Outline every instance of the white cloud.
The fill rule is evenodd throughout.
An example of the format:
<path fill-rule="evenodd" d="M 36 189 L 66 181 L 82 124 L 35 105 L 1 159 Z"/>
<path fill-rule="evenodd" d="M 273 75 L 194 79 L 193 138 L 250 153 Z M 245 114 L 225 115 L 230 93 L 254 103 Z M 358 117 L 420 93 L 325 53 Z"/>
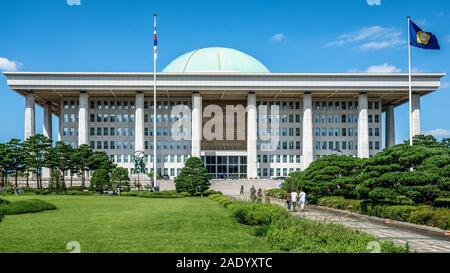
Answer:
<path fill-rule="evenodd" d="M 11 61 L 6 58 L 0 57 L 0 71 L 16 71 L 18 68 L 19 64 L 13 61 Z"/>
<path fill-rule="evenodd" d="M 397 73 L 401 72 L 401 69 L 393 65 L 387 64 L 389 63 L 385 63 L 382 65 L 373 65 L 369 67 L 366 71 L 368 73 Z"/>
<path fill-rule="evenodd" d="M 280 42 L 286 39 L 286 35 L 283 33 L 279 33 L 277 34 L 276 34 L 271 37 L 271 41 L 278 42 Z"/>
<path fill-rule="evenodd" d="M 356 48 L 363 50 L 377 50 L 397 47 L 406 44 L 406 40 L 402 36 L 402 32 L 394 28 L 387 28 L 379 26 L 373 26 L 369 27 L 364 27 L 357 31 L 340 35 L 337 40 L 334 41 L 327 44 L 327 46 L 342 46 L 351 44 L 356 46 Z"/>
<path fill-rule="evenodd" d="M 439 13 L 438 11 L 437 17 L 444 17 L 445 16 L 445 12 L 444 11 L 440 11 Z"/>
<path fill-rule="evenodd" d="M 433 130 L 422 132 L 426 135 L 431 135 L 437 138 L 443 138 L 450 137 L 450 129 L 435 129 Z"/>
<path fill-rule="evenodd" d="M 81 0 L 66 0 L 66 3 L 70 6 L 75 6 L 73 5 L 80 6 L 81 4 Z"/>

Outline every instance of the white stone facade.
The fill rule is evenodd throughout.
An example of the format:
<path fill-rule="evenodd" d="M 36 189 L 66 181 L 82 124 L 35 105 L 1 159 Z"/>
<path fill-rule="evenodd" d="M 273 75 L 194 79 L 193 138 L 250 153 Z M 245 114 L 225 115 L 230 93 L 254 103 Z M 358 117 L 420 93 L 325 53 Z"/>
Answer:
<path fill-rule="evenodd" d="M 386 145 L 391 146 L 395 141 L 394 107 L 408 101 L 407 74 L 256 74 L 234 73 L 158 73 L 157 90 L 157 173 L 176 177 L 189 156 L 200 156 L 216 179 L 230 174 L 239 178 L 266 178 L 284 176 L 307 167 L 312 161 L 329 154 L 339 154 L 367 158 L 383 149 L 382 135 L 386 129 Z M 9 86 L 17 92 L 25 96 L 25 138 L 35 134 L 34 103 L 45 105 L 44 120 L 45 134 L 51 134 L 51 113 L 60 117 L 58 139 L 75 146 L 86 144 L 97 150 L 106 152 L 116 163 L 132 172 L 134 151 L 144 150 L 147 170 L 151 173 L 153 166 L 153 100 L 152 73 L 54 73 L 6 72 Z M 248 110 L 244 117 L 237 118 L 237 123 L 244 126 L 245 140 L 208 142 L 203 137 L 202 127 L 207 119 L 201 115 L 205 108 L 215 103 L 224 109 L 225 105 L 242 104 Z M 427 73 L 413 75 L 413 134 L 420 134 L 420 97 L 439 88 L 442 74 Z M 279 122 L 276 141 L 268 144 L 259 130 L 260 124 L 270 119 Z M 182 117 L 171 113 L 178 104 L 187 108 L 190 115 L 182 118 L 189 125 L 182 131 L 173 131 L 172 126 Z M 261 115 L 259 106 L 279 106 L 279 116 Z M 382 123 L 382 114 L 386 112 L 386 128 Z M 184 138 L 175 140 L 180 135 Z"/>

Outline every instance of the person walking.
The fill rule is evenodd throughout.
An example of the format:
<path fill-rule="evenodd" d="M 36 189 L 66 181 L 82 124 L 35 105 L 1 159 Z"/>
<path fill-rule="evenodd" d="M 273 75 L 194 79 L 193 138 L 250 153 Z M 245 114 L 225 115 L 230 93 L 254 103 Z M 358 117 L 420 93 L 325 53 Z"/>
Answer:
<path fill-rule="evenodd" d="M 302 212 L 304 211 L 304 207 L 306 202 L 307 195 L 306 194 L 303 190 L 304 189 L 301 189 L 299 197 L 300 207 L 300 208 Z"/>
<path fill-rule="evenodd" d="M 263 193 L 261 188 L 259 188 L 257 195 L 257 203 L 262 203 Z"/>
<path fill-rule="evenodd" d="M 285 202 L 286 200 L 286 205 L 289 212 L 291 209 L 291 191 L 289 190 L 286 195 Z"/>
<path fill-rule="evenodd" d="M 244 187 L 245 186 L 241 185 L 240 190 L 240 195 L 243 196 L 244 196 Z"/>
<path fill-rule="evenodd" d="M 291 197 L 292 207 L 294 212 L 296 211 L 296 207 L 298 198 L 298 194 L 297 191 L 292 191 L 291 193 Z"/>
<path fill-rule="evenodd" d="M 252 186 L 250 190 L 250 196 L 251 202 L 255 202 L 256 200 L 256 190 L 254 186 Z"/>

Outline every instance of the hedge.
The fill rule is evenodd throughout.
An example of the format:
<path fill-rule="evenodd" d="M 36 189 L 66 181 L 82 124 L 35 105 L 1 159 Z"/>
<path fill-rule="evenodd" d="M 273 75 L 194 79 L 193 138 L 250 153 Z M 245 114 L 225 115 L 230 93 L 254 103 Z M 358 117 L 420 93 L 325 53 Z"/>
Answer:
<path fill-rule="evenodd" d="M 281 251 L 291 252 L 326 253 L 364 253 L 371 252 L 370 243 L 379 243 L 381 252 L 386 253 L 404 253 L 409 251 L 408 248 L 396 246 L 391 242 L 384 241 L 380 242 L 376 240 L 374 236 L 368 234 L 360 231 L 347 228 L 342 225 L 325 223 L 302 218 L 297 220 L 291 217 L 276 222 L 269 226 L 266 237 L 269 246 L 274 249 Z"/>
<path fill-rule="evenodd" d="M 234 202 L 233 199 L 227 196 L 225 196 L 220 193 L 215 193 L 217 194 L 212 194 L 208 196 L 208 198 L 219 203 L 220 204 L 225 207 L 227 207 Z"/>
<path fill-rule="evenodd" d="M 286 209 L 282 207 L 277 205 L 265 204 L 260 204 L 241 202 L 237 202 L 230 205 L 231 212 L 236 221 L 242 224 L 253 226 L 262 226 L 271 224 L 279 219 L 288 218 L 289 214 Z"/>
<path fill-rule="evenodd" d="M 130 192 L 125 192 L 121 193 L 121 196 L 141 197 L 146 198 L 184 198 L 190 196 L 190 194 L 188 193 L 179 193 L 175 191 L 171 191 L 151 192 L 140 192 L 132 191 Z"/>
<path fill-rule="evenodd" d="M 33 213 L 42 211 L 47 210 L 52 210 L 56 209 L 56 206 L 48 202 L 42 200 L 36 199 L 29 199 L 25 200 L 22 200 L 13 202 L 10 204 L 6 206 L 6 213 L 7 215 L 11 215 L 29 213 Z"/>
<path fill-rule="evenodd" d="M 424 205 L 425 206 L 399 205 L 390 205 L 373 203 L 368 201 L 352 200 L 346 199 L 342 197 L 323 197 L 318 200 L 318 205 L 328 207 L 352 211 L 358 213 L 384 218 L 416 224 L 437 227 L 446 230 L 450 229 L 450 211 L 446 208 L 436 208 Z"/>
<path fill-rule="evenodd" d="M 279 199 L 285 199 L 286 195 L 287 195 L 287 191 L 283 189 L 270 189 L 265 191 L 265 195 L 271 197 Z"/>
<path fill-rule="evenodd" d="M 433 205 L 436 207 L 443 207 L 450 208 L 450 197 L 441 197 L 436 199 L 435 198 Z"/>

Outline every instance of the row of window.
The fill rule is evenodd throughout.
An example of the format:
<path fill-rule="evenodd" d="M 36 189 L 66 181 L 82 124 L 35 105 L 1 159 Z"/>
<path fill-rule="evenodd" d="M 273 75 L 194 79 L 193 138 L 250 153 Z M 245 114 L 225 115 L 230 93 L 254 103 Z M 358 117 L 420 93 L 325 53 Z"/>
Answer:
<path fill-rule="evenodd" d="M 301 161 L 301 156 L 299 155 L 257 155 L 257 162 L 260 163 L 300 163 Z"/>
<path fill-rule="evenodd" d="M 358 132 L 357 128 L 315 128 L 314 131 L 314 135 L 317 137 L 321 137 L 319 136 L 326 137 L 348 137 L 358 136 Z M 372 137 L 372 136 L 379 137 L 380 135 L 380 128 L 369 128 L 369 136 Z"/>
<path fill-rule="evenodd" d="M 286 115 L 288 114 L 283 114 L 281 115 L 275 115 L 277 116 L 271 115 L 258 115 L 257 118 L 257 122 L 265 122 L 272 123 L 270 122 L 281 123 L 301 123 L 301 115 L 299 114 L 292 114 Z"/>
<path fill-rule="evenodd" d="M 297 172 L 301 170 L 300 168 L 276 168 L 258 168 L 258 176 L 261 177 L 275 177 L 275 176 L 279 177 L 284 176 L 282 177 L 287 177 L 290 173 Z"/>
<path fill-rule="evenodd" d="M 358 102 L 354 102 L 350 101 L 349 102 L 345 101 L 338 101 L 334 102 L 330 101 L 329 102 L 323 101 L 315 101 L 314 106 L 315 106 L 315 110 L 350 110 L 357 109 L 358 107 Z M 380 103 L 377 101 L 374 102 L 370 101 L 368 103 L 368 109 L 371 110 L 379 110 L 380 108 Z"/>
<path fill-rule="evenodd" d="M 289 137 L 297 136 L 297 137 L 301 136 L 301 128 L 281 128 L 273 133 L 272 132 L 272 128 L 267 128 L 265 129 L 261 132 L 258 126 L 257 131 L 257 136 L 264 136 L 262 137 L 271 136 L 291 136 Z"/>
<path fill-rule="evenodd" d="M 132 141 L 103 141 L 97 140 L 99 141 L 90 141 L 90 145 L 92 149 L 103 150 L 122 150 L 134 149 L 135 143 Z M 184 142 L 156 142 L 156 150 L 160 151 L 163 150 L 167 151 L 170 150 L 183 150 L 185 151 L 190 149 L 191 143 L 186 141 Z M 144 144 L 146 150 L 153 150 L 153 141 L 145 141 Z"/>
<path fill-rule="evenodd" d="M 257 150 L 264 151 L 273 151 L 271 152 L 278 150 L 300 150 L 301 148 L 301 142 L 299 141 L 280 141 L 276 143 L 272 142 L 266 143 L 262 143 L 258 142 L 257 145 Z"/>
<path fill-rule="evenodd" d="M 314 122 L 317 123 L 357 123 L 358 121 L 358 117 L 351 114 L 345 115 L 321 115 L 318 114 L 314 115 Z M 368 115 L 368 122 L 371 123 L 380 123 L 380 115 L 376 114 L 377 115 Z"/>
<path fill-rule="evenodd" d="M 191 155 L 185 154 L 176 154 L 174 155 L 168 155 L 160 156 L 162 155 L 157 155 L 157 163 L 185 163 L 186 161 L 190 156 Z M 134 155 L 118 154 L 116 155 L 112 155 L 110 156 L 111 160 L 117 163 L 132 163 L 134 160 Z M 145 155 L 144 158 L 144 162 L 147 164 L 153 164 L 153 155 Z"/>
<path fill-rule="evenodd" d="M 135 136 L 135 128 L 133 127 L 128 128 L 128 127 L 123 128 L 119 127 L 120 128 L 114 127 L 90 127 L 90 136 Z M 175 128 L 170 128 L 166 127 L 164 128 L 157 128 L 156 133 L 157 131 L 157 136 L 177 136 L 181 138 L 190 136 L 190 130 L 185 130 L 181 127 Z M 144 136 L 153 136 L 153 128 L 149 128 L 145 127 L 144 130 Z M 76 132 L 76 128 L 65 128 L 67 132 L 70 136 Z"/>
<path fill-rule="evenodd" d="M 358 102 L 346 101 L 315 101 L 314 104 L 316 110 L 347 110 L 357 109 L 358 105 Z M 90 109 L 135 109 L 135 100 L 126 101 L 100 101 L 90 100 Z M 257 102 L 257 107 L 262 106 L 266 106 L 269 108 L 272 106 L 278 106 L 282 110 L 297 110 L 301 109 L 301 102 L 297 101 L 298 102 Z M 176 102 L 172 101 L 157 101 L 157 109 L 170 109 L 176 106 L 190 106 L 191 102 L 187 101 Z M 79 101 L 75 100 L 73 101 L 64 101 L 63 103 L 64 109 L 78 109 L 79 105 Z M 369 110 L 375 109 L 376 110 L 380 109 L 380 103 L 377 101 L 373 102 L 369 100 L 368 105 Z M 144 101 L 144 109 L 153 109 L 153 101 Z"/>
<path fill-rule="evenodd" d="M 90 109 L 122 109 L 126 110 L 131 109 L 135 109 L 135 100 L 126 101 L 100 101 L 90 100 Z M 172 102 L 164 101 L 158 101 L 157 104 L 157 109 L 169 109 L 175 106 L 189 106 L 190 102 L 186 101 L 178 102 L 170 101 Z M 79 109 L 79 100 L 72 100 L 70 101 L 64 101 L 63 104 L 64 109 Z M 153 109 L 153 102 L 149 101 L 144 101 L 144 109 Z"/>
<path fill-rule="evenodd" d="M 353 141 L 316 141 L 315 144 L 315 149 L 318 150 L 325 150 L 338 151 L 338 152 L 342 150 L 357 150 L 358 148 L 356 143 L 355 145 Z M 380 150 L 380 141 L 369 141 L 369 149 L 372 150 Z"/>

